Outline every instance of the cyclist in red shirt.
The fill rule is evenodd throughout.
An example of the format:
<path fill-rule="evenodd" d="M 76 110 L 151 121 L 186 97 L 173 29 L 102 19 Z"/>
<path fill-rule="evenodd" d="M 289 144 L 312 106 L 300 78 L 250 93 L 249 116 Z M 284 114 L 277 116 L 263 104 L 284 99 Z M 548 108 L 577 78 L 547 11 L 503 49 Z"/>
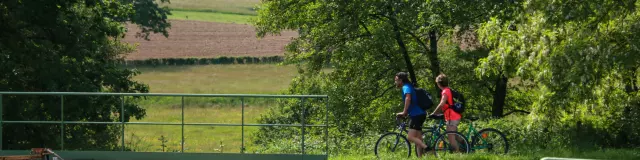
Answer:
<path fill-rule="evenodd" d="M 440 111 L 444 112 L 444 115 L 446 123 L 446 131 L 456 131 L 461 119 L 461 115 L 450 108 L 449 104 L 453 104 L 453 96 L 451 91 L 448 85 L 448 80 L 446 74 L 441 74 L 436 77 L 436 82 L 439 88 L 442 90 L 441 95 L 441 100 L 439 104 L 432 114 L 432 115 L 438 113 Z M 450 134 L 452 135 L 448 135 L 449 142 L 455 142 L 455 135 Z M 451 143 L 451 145 L 456 151 L 460 150 L 457 143 Z"/>

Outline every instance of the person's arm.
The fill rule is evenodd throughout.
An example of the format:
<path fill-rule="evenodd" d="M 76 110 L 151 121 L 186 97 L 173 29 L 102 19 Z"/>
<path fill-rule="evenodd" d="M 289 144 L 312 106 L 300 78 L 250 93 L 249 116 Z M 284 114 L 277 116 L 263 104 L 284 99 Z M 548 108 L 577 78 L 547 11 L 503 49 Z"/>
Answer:
<path fill-rule="evenodd" d="M 411 101 L 411 95 L 412 94 L 408 93 L 406 95 L 404 106 L 403 115 L 407 115 L 408 113 L 408 109 L 410 105 Z"/>
<path fill-rule="evenodd" d="M 397 116 L 406 116 L 408 114 L 408 110 L 411 103 L 411 95 L 410 88 L 406 87 L 403 87 L 403 93 L 405 97 L 404 100 L 404 107 L 402 112 L 398 113 L 397 112 Z"/>
<path fill-rule="evenodd" d="M 433 112 L 432 115 L 437 113 L 437 112 L 441 110 L 441 108 L 445 105 L 448 98 L 446 94 L 443 94 L 441 98 L 441 100 L 437 107 Z"/>

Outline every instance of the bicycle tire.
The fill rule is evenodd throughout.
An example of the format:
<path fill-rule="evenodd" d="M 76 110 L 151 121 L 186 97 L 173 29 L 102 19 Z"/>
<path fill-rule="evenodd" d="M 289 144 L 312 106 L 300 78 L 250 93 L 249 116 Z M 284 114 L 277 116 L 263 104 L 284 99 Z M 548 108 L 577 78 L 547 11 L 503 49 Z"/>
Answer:
<path fill-rule="evenodd" d="M 377 140 L 374 151 L 375 155 L 379 158 L 381 153 L 381 142 L 383 142 L 383 139 L 388 136 L 394 138 L 391 136 L 395 136 L 396 140 L 395 141 L 394 148 L 390 151 L 395 152 L 396 150 L 395 146 L 396 147 L 401 147 L 403 146 L 398 146 L 398 143 L 404 142 L 406 145 L 407 157 L 410 157 L 411 155 L 411 145 L 408 140 L 404 135 L 394 132 L 390 132 L 383 135 Z M 398 152 L 401 154 L 404 154 L 402 153 Z"/>
<path fill-rule="evenodd" d="M 444 156 L 444 153 L 450 152 L 448 140 L 448 135 L 453 134 L 463 142 L 461 148 L 463 149 L 463 153 L 469 153 L 470 151 L 470 146 L 471 146 L 467 138 L 462 134 L 458 132 L 454 131 L 448 131 L 443 134 L 440 135 L 436 140 L 434 146 L 433 144 L 435 158 L 436 157 Z M 440 150 L 445 150 L 445 152 L 441 153 L 439 155 L 438 151 Z"/>
<path fill-rule="evenodd" d="M 478 138 L 481 137 L 484 135 L 490 135 L 486 133 L 495 132 L 496 136 L 497 134 L 501 140 L 504 144 L 504 152 L 500 151 L 495 153 L 506 154 L 507 154 L 509 149 L 509 145 L 508 141 L 503 133 L 496 129 L 490 128 L 486 128 L 479 131 L 473 136 L 471 145 L 473 149 L 474 148 L 478 145 L 480 145 L 477 143 L 483 142 Z M 491 151 L 494 147 L 493 148 L 493 144 L 487 144 L 488 146 L 488 152 L 492 152 Z M 475 153 L 475 148 L 474 151 Z"/>

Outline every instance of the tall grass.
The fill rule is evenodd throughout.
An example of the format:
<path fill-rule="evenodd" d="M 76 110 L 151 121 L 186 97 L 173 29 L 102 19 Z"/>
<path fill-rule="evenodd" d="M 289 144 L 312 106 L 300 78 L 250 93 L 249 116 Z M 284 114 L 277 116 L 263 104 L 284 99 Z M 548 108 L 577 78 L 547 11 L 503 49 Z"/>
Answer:
<path fill-rule="evenodd" d="M 244 130 L 238 126 L 185 126 L 184 130 L 185 144 L 184 152 L 212 152 L 239 153 L 242 145 L 242 131 L 245 135 L 244 143 L 246 148 L 252 148 L 250 144 L 254 138 L 250 135 L 258 129 L 255 127 L 245 127 Z M 136 151 L 161 152 L 181 151 L 181 146 L 182 130 L 181 126 L 138 125 L 127 125 L 125 132 L 125 143 L 131 148 L 136 149 Z M 242 124 L 242 107 L 238 106 L 200 107 L 187 106 L 184 111 L 184 119 L 185 123 L 212 123 L 235 124 Z M 147 117 L 140 120 L 133 120 L 133 122 L 164 122 L 181 123 L 182 119 L 181 108 L 169 105 L 160 106 L 145 107 L 147 110 Z M 253 106 L 249 105 L 244 107 L 244 124 L 253 124 L 257 123 L 256 119 L 266 110 L 267 106 Z M 162 149 L 163 144 L 160 138 L 164 136 L 166 148 Z"/>
<path fill-rule="evenodd" d="M 293 78 L 297 75 L 295 66 L 279 66 L 268 64 L 248 64 L 246 65 L 217 65 L 195 66 L 172 66 L 150 67 L 140 67 L 135 68 L 143 73 L 133 78 L 134 80 L 142 82 L 149 85 L 151 92 L 158 93 L 196 93 L 219 94 L 275 94 L 287 88 Z"/>
<path fill-rule="evenodd" d="M 285 89 L 296 74 L 295 66 L 283 66 L 260 64 L 253 64 L 249 65 L 222 65 L 139 67 L 141 74 L 132 79 L 150 85 L 150 92 L 157 93 L 195 93 L 218 94 L 277 94 Z M 257 118 L 270 107 L 276 107 L 276 100 L 263 98 L 221 98 L 199 97 L 184 97 L 184 123 L 211 123 L 242 124 L 244 111 L 244 124 L 257 123 Z M 242 145 L 242 127 L 236 126 L 186 126 L 184 130 L 185 140 L 184 148 L 185 152 L 212 152 L 239 153 Z M 182 130 L 181 126 L 137 125 L 126 125 L 125 130 L 125 145 L 137 151 L 158 152 L 169 152 L 182 150 Z M 149 97 L 138 104 L 146 109 L 146 117 L 132 122 L 163 122 L 182 123 L 182 107 L 183 102 L 181 97 Z M 244 145 L 247 151 L 256 150 L 256 146 L 251 145 L 253 133 L 257 131 L 258 127 L 244 127 Z"/>

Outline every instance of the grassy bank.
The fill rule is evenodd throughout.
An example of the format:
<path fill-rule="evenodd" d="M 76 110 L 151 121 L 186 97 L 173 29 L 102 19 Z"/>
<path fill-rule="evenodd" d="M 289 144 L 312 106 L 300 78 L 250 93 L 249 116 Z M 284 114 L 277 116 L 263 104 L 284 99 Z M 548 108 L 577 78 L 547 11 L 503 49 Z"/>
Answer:
<path fill-rule="evenodd" d="M 563 149 L 559 150 L 553 150 L 531 151 L 518 154 L 497 155 L 485 154 L 450 154 L 440 158 L 443 159 L 449 159 L 472 160 L 528 160 L 541 159 L 546 157 L 567 158 L 592 159 L 606 159 L 627 160 L 640 159 L 640 149 L 613 149 L 593 151 L 576 151 L 569 149 Z M 330 157 L 331 160 L 351 160 L 374 159 L 378 159 L 373 154 L 361 155 L 341 155 Z M 414 160 L 421 159 L 412 154 L 412 158 L 400 157 L 383 157 L 379 159 L 405 159 Z M 427 156 L 426 159 L 436 159 L 432 154 Z"/>
<path fill-rule="evenodd" d="M 137 69 L 143 73 L 133 78 L 150 86 L 150 92 L 157 93 L 192 93 L 215 94 L 276 94 L 286 89 L 292 79 L 296 74 L 295 66 L 257 65 L 221 65 L 142 67 Z M 242 127 L 236 126 L 185 126 L 185 152 L 212 152 L 239 153 L 242 145 Z M 185 97 L 184 101 L 185 107 L 185 123 L 216 123 L 239 124 L 243 122 L 242 111 L 242 101 L 238 98 Z M 138 125 L 127 125 L 125 131 L 125 144 L 137 151 L 162 152 L 179 151 L 181 147 L 182 130 L 180 126 Z M 135 122 L 165 122 L 178 123 L 182 122 L 181 109 L 182 101 L 181 97 L 151 97 L 138 103 L 146 110 L 147 116 L 140 120 L 131 120 Z M 275 99 L 257 98 L 245 98 L 244 103 L 244 123 L 257 123 L 258 117 L 270 107 L 276 107 Z M 255 150 L 255 147 L 251 146 L 252 135 L 259 127 L 244 127 L 245 137 L 244 141 L 247 151 Z"/>

